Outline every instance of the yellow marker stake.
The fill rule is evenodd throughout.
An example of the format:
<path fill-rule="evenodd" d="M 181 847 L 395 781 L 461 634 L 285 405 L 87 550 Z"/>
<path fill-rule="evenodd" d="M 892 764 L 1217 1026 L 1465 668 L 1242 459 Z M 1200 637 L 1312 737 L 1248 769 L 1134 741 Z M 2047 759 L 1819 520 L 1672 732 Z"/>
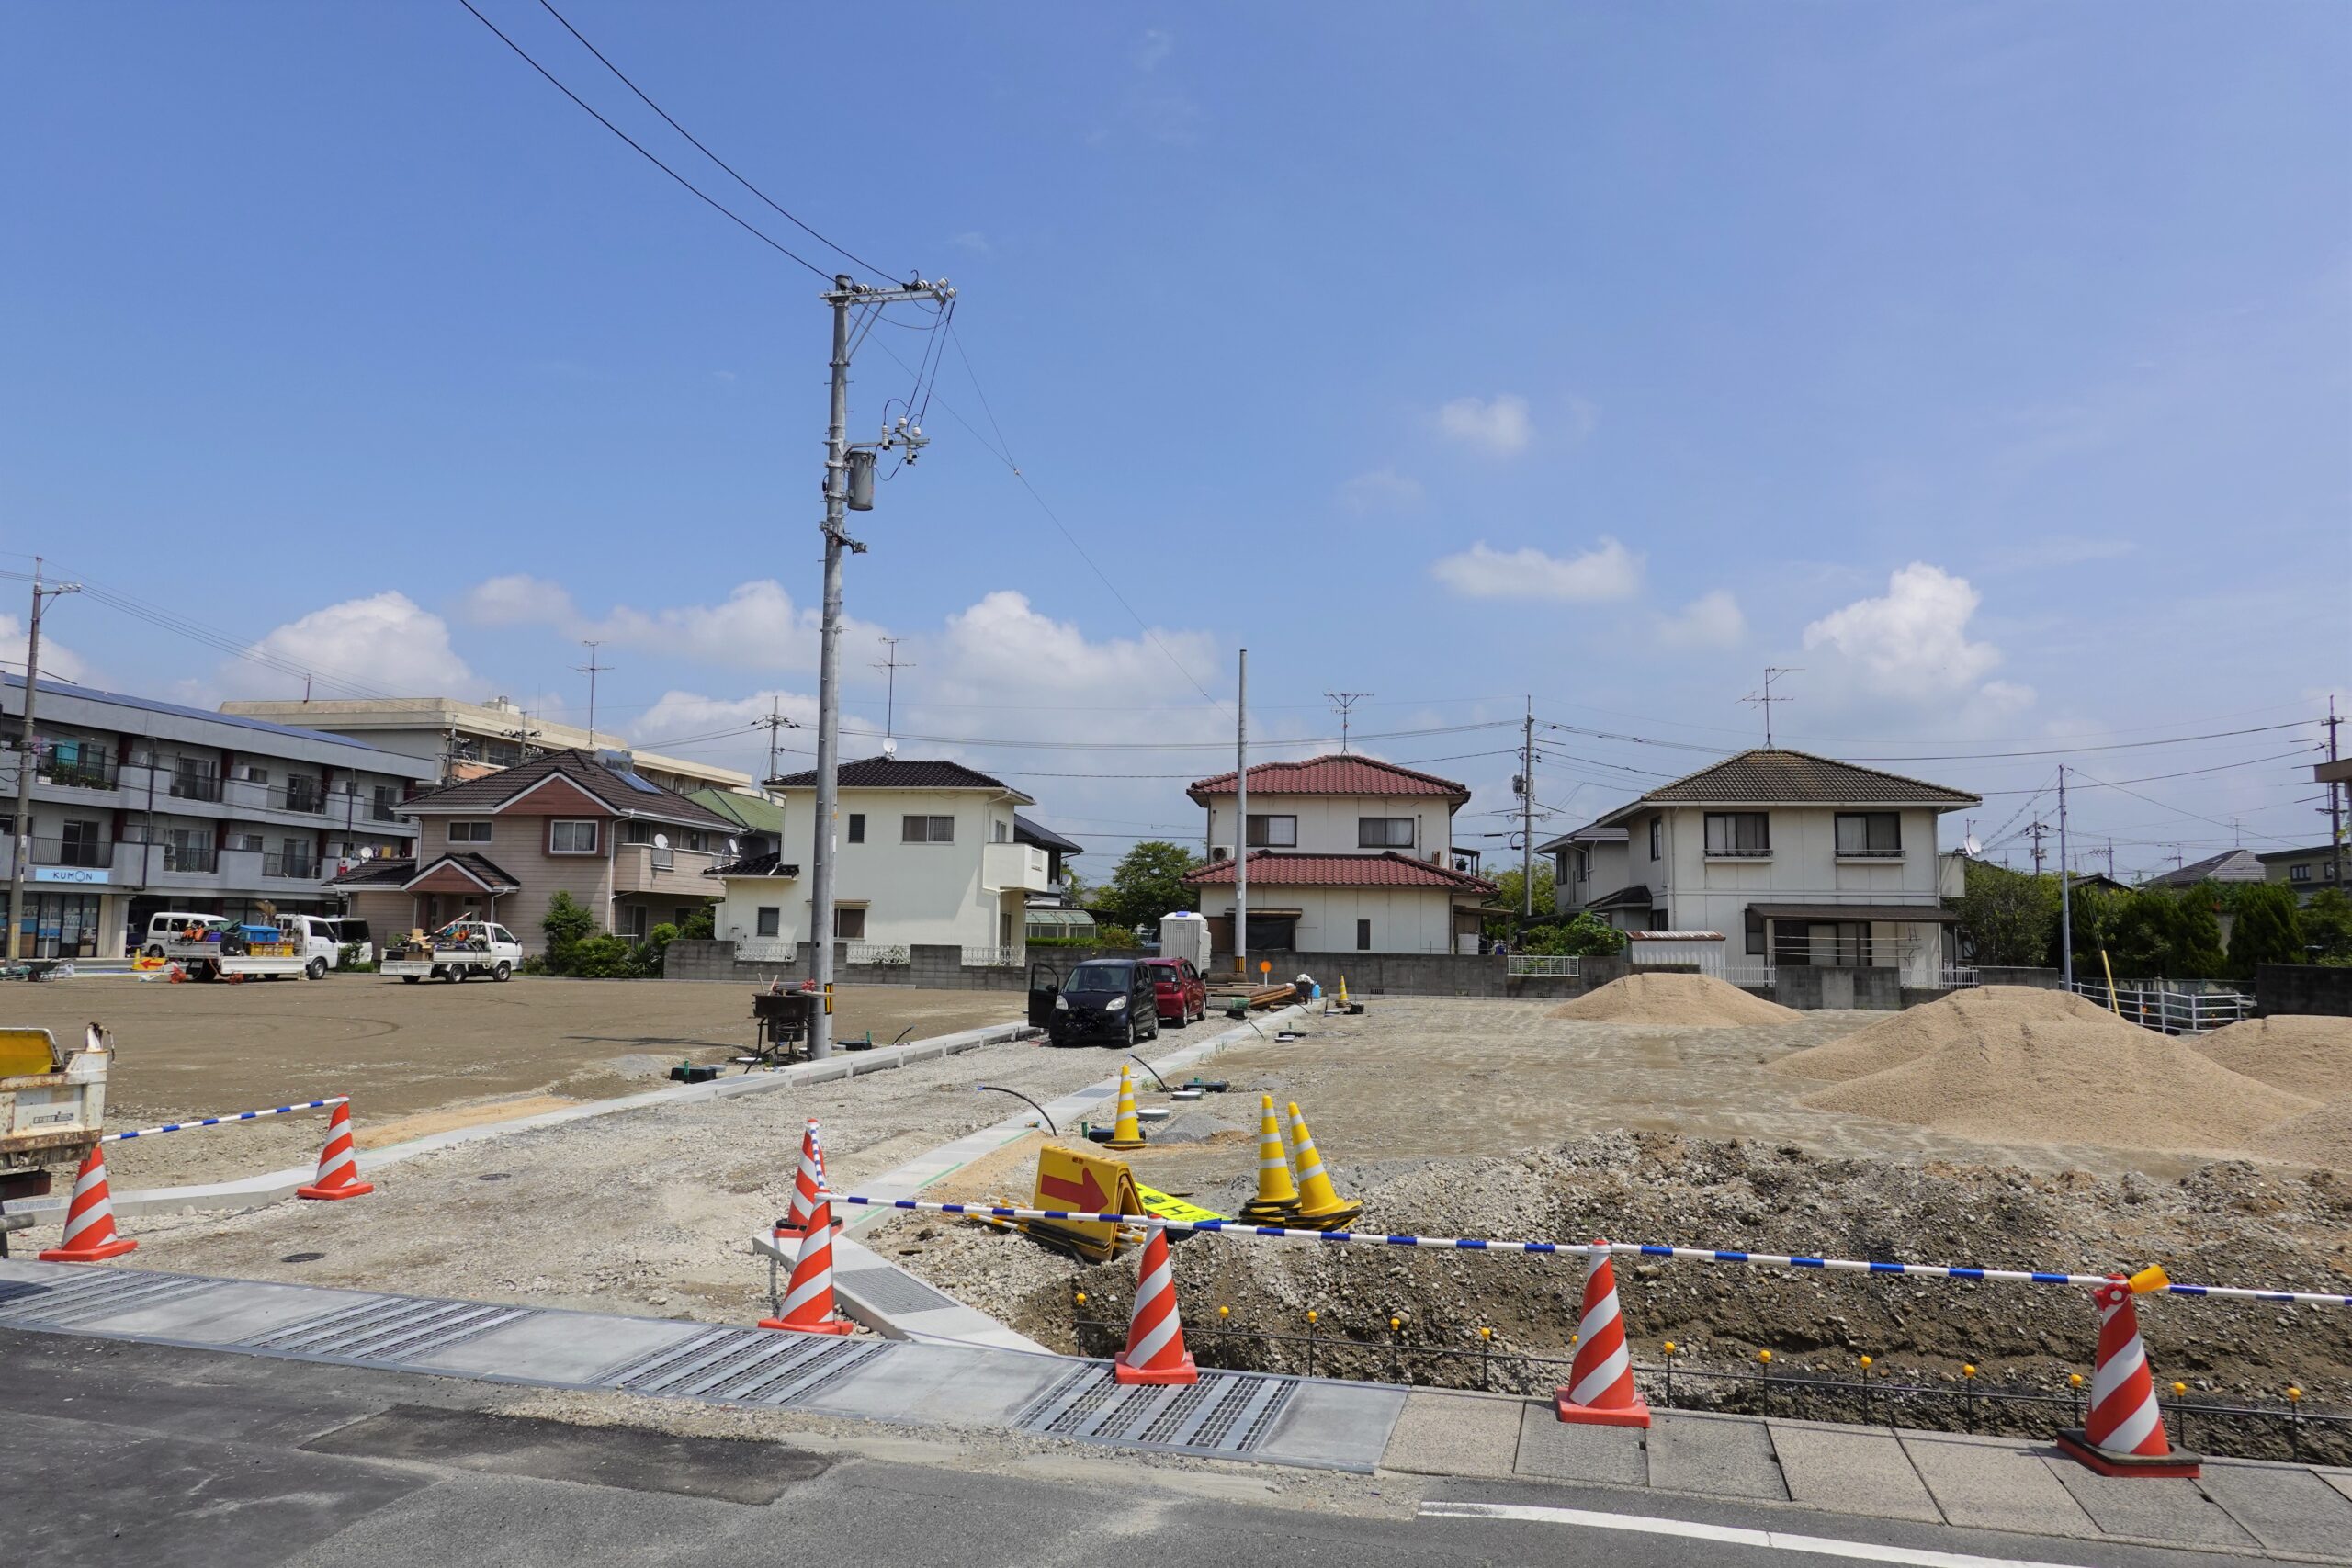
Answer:
<path fill-rule="evenodd" d="M 1772 1352 L 1768 1348 L 1758 1350 L 1758 1357 L 1759 1362 L 1769 1364 L 1772 1359 Z"/>

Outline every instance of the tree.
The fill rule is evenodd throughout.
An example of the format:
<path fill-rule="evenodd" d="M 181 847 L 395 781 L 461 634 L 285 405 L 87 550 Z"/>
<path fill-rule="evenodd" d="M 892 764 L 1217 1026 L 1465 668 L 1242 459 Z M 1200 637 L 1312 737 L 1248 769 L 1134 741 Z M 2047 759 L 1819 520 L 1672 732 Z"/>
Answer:
<path fill-rule="evenodd" d="M 2316 892 L 2300 912 L 2299 920 L 2307 948 L 2317 948 L 2316 957 L 2319 963 L 2329 964 L 2352 964 L 2352 900 L 2338 889 L 2331 887 Z"/>
<path fill-rule="evenodd" d="M 2058 917 L 2058 896 L 2055 879 L 2031 875 L 1974 860 L 1965 862 L 1964 892 L 1954 903 L 1963 951 L 1974 964 L 1996 966 L 2029 966 L 2043 964 L 2053 952 Z"/>
<path fill-rule="evenodd" d="M 2230 895 L 2229 901 L 2234 919 L 2228 947 L 2228 974 L 2241 981 L 2251 981 L 2259 964 L 2302 964 L 2310 960 L 2300 926 L 2298 904 L 2294 892 L 2283 884 L 2264 882 L 2240 885 Z"/>
<path fill-rule="evenodd" d="M 1567 921 L 1527 927 L 1519 937 L 1520 951 L 1539 955 L 1612 955 L 1622 952 L 1627 944 L 1626 933 L 1586 910 Z"/>
<path fill-rule="evenodd" d="M 597 924 L 594 914 L 569 892 L 559 890 L 550 900 L 542 923 L 547 939 L 547 968 L 553 974 L 567 974 L 572 972 L 575 949 L 596 932 Z"/>
<path fill-rule="evenodd" d="M 1540 919 L 1556 913 L 1553 867 L 1547 858 L 1538 856 L 1533 862 L 1533 917 Z M 1494 879 L 1498 888 L 1496 900 L 1513 919 L 1520 918 L 1524 908 L 1521 872 L 1515 867 L 1498 874 Z"/>
<path fill-rule="evenodd" d="M 1182 878 L 1200 863 L 1189 851 L 1175 843 L 1147 840 L 1133 846 L 1119 863 L 1107 884 L 1099 892 L 1092 908 L 1110 923 L 1128 927 L 1156 924 L 1162 915 L 1192 907 L 1192 892 Z"/>

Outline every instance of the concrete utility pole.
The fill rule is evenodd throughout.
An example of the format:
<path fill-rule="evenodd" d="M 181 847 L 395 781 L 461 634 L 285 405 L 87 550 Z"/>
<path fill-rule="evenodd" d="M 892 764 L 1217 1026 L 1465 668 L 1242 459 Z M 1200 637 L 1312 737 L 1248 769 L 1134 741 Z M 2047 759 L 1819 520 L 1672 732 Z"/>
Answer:
<path fill-rule="evenodd" d="M 878 639 L 885 643 L 888 650 L 886 660 L 873 664 L 871 668 L 886 671 L 887 676 L 886 697 L 886 739 L 894 737 L 895 691 L 895 672 L 898 668 L 916 668 L 915 662 L 897 660 L 895 651 L 897 646 L 903 638 L 896 637 L 885 637 Z"/>
<path fill-rule="evenodd" d="M 2340 891 L 2345 888 L 2344 852 L 2345 835 L 2342 814 L 2342 798 L 2346 786 L 2339 783 L 2330 782 L 2327 809 L 2331 823 L 2332 876 L 2334 886 Z M 2332 694 L 2329 700 L 2328 734 L 2328 756 L 2331 762 L 2338 761 L 2337 731 L 2340 721 L 2335 710 L 2335 699 Z"/>
<path fill-rule="evenodd" d="M 1247 723 L 1247 649 L 1239 649 L 1237 711 L 1237 794 L 1234 967 L 1247 989 L 1248 847 Z"/>
<path fill-rule="evenodd" d="M 1356 702 L 1365 699 L 1374 694 L 1367 692 L 1328 692 L 1324 694 L 1332 704 L 1341 721 L 1341 755 L 1349 753 L 1350 711 Z"/>
<path fill-rule="evenodd" d="M 1521 803 L 1522 873 L 1522 920 L 1532 918 L 1532 830 L 1534 794 L 1532 702 L 1532 694 L 1527 696 L 1522 741 L 1521 775 L 1518 782 Z"/>
<path fill-rule="evenodd" d="M 783 717 L 780 713 L 780 699 L 772 693 L 770 716 L 763 719 L 754 720 L 754 726 L 768 730 L 768 764 L 761 784 L 772 799 L 779 786 L 778 760 L 778 732 L 785 728 L 797 728 L 796 722 Z"/>
<path fill-rule="evenodd" d="M 2071 992 L 2074 987 L 2074 958 L 2072 945 L 2071 890 L 2067 852 L 2066 771 L 2062 763 L 2058 771 L 2058 855 L 2060 865 L 2063 986 Z"/>
<path fill-rule="evenodd" d="M 2037 877 L 2042 874 L 2044 862 L 2044 851 L 2042 845 L 2042 838 L 2049 827 L 2037 818 L 2028 828 L 2032 842 L 2033 873 Z"/>
<path fill-rule="evenodd" d="M 587 726 L 591 750 L 597 748 L 595 725 L 596 676 L 613 667 L 603 666 L 597 662 L 597 651 L 601 645 L 601 640 L 581 639 L 582 645 L 590 651 L 587 664 L 572 668 L 587 674 L 589 679 L 588 720 Z"/>
<path fill-rule="evenodd" d="M 79 583 L 44 584 L 41 580 L 42 558 L 36 557 L 31 580 L 31 604 L 28 632 L 24 711 L 18 746 L 13 852 L 7 917 L 6 958 L 17 960 L 23 922 L 23 890 L 32 850 L 31 791 L 40 759 L 36 717 L 40 632 L 46 597 L 82 592 Z"/>
<path fill-rule="evenodd" d="M 866 549 L 845 533 L 846 510 L 871 510 L 874 461 L 879 451 L 899 446 L 909 449 L 909 462 L 926 438 L 903 418 L 876 442 L 852 446 L 847 437 L 852 308 L 929 299 L 944 307 L 956 295 L 945 279 L 878 288 L 858 284 L 844 274 L 834 276 L 834 288 L 821 297 L 833 311 L 830 411 L 824 479 L 824 553 L 813 848 L 811 861 L 810 976 L 822 998 L 811 1019 L 808 1045 L 812 1060 L 831 1055 L 831 990 L 833 975 L 835 819 L 838 814 L 839 676 L 844 553 Z"/>

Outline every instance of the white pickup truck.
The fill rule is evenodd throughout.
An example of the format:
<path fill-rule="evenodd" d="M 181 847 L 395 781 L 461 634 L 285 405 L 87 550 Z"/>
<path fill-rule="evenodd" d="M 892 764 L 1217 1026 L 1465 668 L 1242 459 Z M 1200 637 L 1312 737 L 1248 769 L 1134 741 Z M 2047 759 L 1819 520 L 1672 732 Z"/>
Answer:
<path fill-rule="evenodd" d="M 485 976 L 499 983 L 507 980 L 523 958 L 519 942 L 504 927 L 487 921 L 460 919 L 424 937 L 413 936 L 404 942 L 388 942 L 379 972 L 413 985 L 429 976 L 458 983 L 469 977 Z"/>
<path fill-rule="evenodd" d="M 306 953 L 302 943 L 276 925 L 238 925 L 219 917 L 206 916 L 192 920 L 161 943 L 164 959 L 180 964 L 190 977 L 200 980 L 233 978 L 278 978 L 298 976 L 318 980 L 326 973 L 328 964 Z"/>

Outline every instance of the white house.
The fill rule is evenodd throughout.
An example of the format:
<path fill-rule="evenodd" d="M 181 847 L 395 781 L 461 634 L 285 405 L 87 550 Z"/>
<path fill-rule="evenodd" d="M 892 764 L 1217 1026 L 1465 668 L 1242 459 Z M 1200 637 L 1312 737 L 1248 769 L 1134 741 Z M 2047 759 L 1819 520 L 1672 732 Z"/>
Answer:
<path fill-rule="evenodd" d="M 1483 906 L 1496 892 L 1493 883 L 1453 868 L 1451 820 L 1471 793 L 1461 784 L 1360 755 L 1328 755 L 1302 761 L 1254 764 L 1250 768 L 1248 823 L 1236 823 L 1237 775 L 1231 773 L 1194 782 L 1187 794 L 1207 810 L 1208 864 L 1185 878 L 1197 891 L 1216 951 L 1232 952 L 1236 852 L 1247 851 L 1250 894 L 1248 948 L 1252 953 L 1286 951 L 1410 953 L 1476 953 Z"/>
<path fill-rule="evenodd" d="M 1051 890 L 1049 850 L 1017 839 L 1016 808 L 1035 804 L 1030 795 L 956 762 L 882 756 L 841 763 L 836 824 L 834 939 L 850 944 L 851 962 L 903 960 L 903 950 L 921 943 L 1008 953 L 1023 947 L 1028 897 Z M 716 937 L 735 942 L 738 958 L 788 962 L 809 934 L 811 894 L 804 872 L 815 838 L 814 770 L 785 777 L 775 786 L 782 808 L 781 852 L 718 869 L 727 891 L 713 919 Z"/>
<path fill-rule="evenodd" d="M 1592 824 L 1538 845 L 1535 852 L 1550 857 L 1554 863 L 1555 908 L 1562 911 L 1589 910 L 1603 921 L 1629 931 L 1648 928 L 1650 902 L 1645 890 L 1635 887 L 1628 868 L 1628 836 L 1624 828 Z"/>
<path fill-rule="evenodd" d="M 1605 857 L 1587 857 L 1596 877 L 1555 894 L 1563 912 L 1591 908 L 1628 929 L 1716 931 L 1729 938 L 1732 977 L 1757 984 L 1776 965 L 1898 967 L 1905 985 L 1935 986 L 1951 957 L 1949 931 L 1954 919 L 1940 900 L 1961 893 L 1961 867 L 1938 854 L 1939 816 L 1982 803 L 1975 795 L 1787 749 L 1748 750 L 1653 790 L 1566 839 L 1569 850 L 1604 847 L 1580 835 L 1619 829 L 1624 832 L 1624 886 L 1603 889 Z"/>

